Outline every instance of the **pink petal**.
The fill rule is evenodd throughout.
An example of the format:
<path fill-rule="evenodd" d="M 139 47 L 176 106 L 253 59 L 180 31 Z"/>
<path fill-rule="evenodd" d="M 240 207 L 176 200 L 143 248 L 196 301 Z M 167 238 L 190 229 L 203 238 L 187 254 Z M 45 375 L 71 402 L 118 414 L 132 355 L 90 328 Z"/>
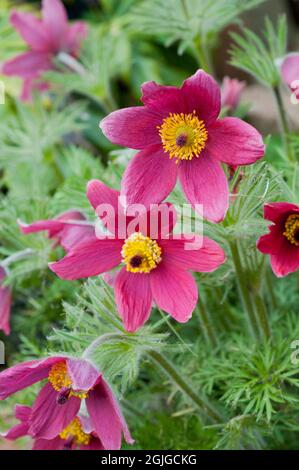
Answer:
<path fill-rule="evenodd" d="M 100 239 L 94 238 L 74 246 L 62 260 L 49 264 L 49 268 L 62 279 L 72 280 L 95 276 L 112 269 L 121 263 L 121 252 L 123 240 Z"/>
<path fill-rule="evenodd" d="M 200 272 L 212 272 L 225 262 L 226 257 L 222 248 L 214 241 L 206 237 L 200 237 L 196 240 L 197 237 L 192 240 L 183 235 L 181 240 L 172 239 L 168 240 L 159 240 L 159 244 L 162 249 L 163 256 L 163 260 L 167 261 L 167 265 L 170 264 L 175 265 L 178 269 L 189 270 Z M 198 243 L 199 249 L 187 249 L 192 247 L 191 243 Z"/>
<path fill-rule="evenodd" d="M 49 450 L 63 450 L 65 445 L 66 441 L 65 441 L 59 437 L 56 437 L 56 438 L 48 440 L 49 439 L 36 439 L 33 446 L 32 450 L 48 451 Z"/>
<path fill-rule="evenodd" d="M 160 145 L 147 147 L 134 156 L 127 168 L 123 176 L 121 190 L 121 195 L 126 196 L 128 204 L 141 203 L 147 208 L 152 204 L 158 204 L 166 198 L 175 186 L 178 168 L 174 161 L 168 157 Z"/>
<path fill-rule="evenodd" d="M 72 381 L 72 389 L 76 391 L 87 391 L 91 389 L 95 384 L 100 377 L 100 373 L 95 367 L 91 365 L 91 363 L 83 359 L 79 359 L 75 358 L 73 359 L 69 358 L 67 361 L 67 367 L 68 373 Z"/>
<path fill-rule="evenodd" d="M 40 381 L 47 377 L 52 366 L 54 364 L 64 358 L 58 357 L 51 357 L 44 359 L 30 361 L 18 364 L 0 373 L 0 400 L 4 399 L 20 390 L 30 386 L 35 383 Z"/>
<path fill-rule="evenodd" d="M 141 88 L 142 92 L 141 100 L 144 104 L 144 105 L 157 113 L 161 115 L 162 118 L 165 117 L 171 113 L 179 113 L 187 111 L 185 102 L 183 94 L 180 88 L 172 86 L 165 86 L 157 84 L 154 81 L 144 82 Z"/>
<path fill-rule="evenodd" d="M 134 273 L 127 272 L 125 267 L 123 267 L 117 276 L 115 283 L 115 298 L 119 313 L 123 320 L 125 328 L 129 332 L 134 332 L 146 322 L 150 315 L 152 303 L 152 296 L 150 288 L 149 276 L 148 274 Z"/>
<path fill-rule="evenodd" d="M 61 431 L 67 427 L 70 422 L 74 419 L 78 412 L 80 407 L 81 401 L 79 398 L 73 396 L 68 399 L 65 405 L 58 405 L 57 400 L 58 392 L 54 390 L 51 384 L 48 382 L 39 393 L 33 405 L 30 420 L 29 434 L 35 437 L 49 439 L 55 438 Z"/>
<path fill-rule="evenodd" d="M 105 449 L 108 450 L 118 450 L 121 448 L 122 432 L 124 432 L 127 442 L 132 443 L 133 442 L 126 424 L 115 398 L 109 387 L 104 380 L 101 380 L 94 390 L 91 391 L 87 400 L 86 401 L 87 408 L 95 430 Z"/>
<path fill-rule="evenodd" d="M 178 267 L 163 260 L 159 266 L 150 273 L 150 279 L 152 292 L 154 300 L 158 306 L 160 308 L 169 314 L 179 322 L 184 323 L 190 319 L 197 302 L 198 294 L 196 282 L 190 273 L 177 268 Z"/>
<path fill-rule="evenodd" d="M 207 219 L 213 222 L 219 222 L 223 220 L 229 206 L 229 192 L 227 180 L 224 172 L 219 162 L 211 158 L 205 150 L 198 158 L 194 158 L 190 161 L 182 162 L 179 167 L 179 176 L 182 186 L 184 192 L 188 201 L 194 206 L 201 203 L 203 211 L 203 216 Z"/>
<path fill-rule="evenodd" d="M 227 76 L 225 76 L 222 83 L 221 92 L 221 96 L 222 106 L 223 106 L 233 111 L 236 109 L 239 104 L 242 91 L 243 91 L 246 86 L 246 82 L 240 81 L 237 79 L 233 79 Z"/>
<path fill-rule="evenodd" d="M 299 84 L 297 84 L 297 87 L 291 87 L 292 83 L 299 80 L 299 54 L 289 54 L 285 59 L 281 67 L 282 78 L 287 85 L 293 89 L 298 88 Z"/>
<path fill-rule="evenodd" d="M 259 251 L 260 251 L 264 254 L 277 254 L 281 249 L 286 240 L 284 236 L 283 237 L 283 233 L 278 226 L 274 225 L 270 227 L 270 233 L 268 233 L 260 237 L 257 243 L 257 247 Z"/>
<path fill-rule="evenodd" d="M 90 443 L 87 445 L 85 445 L 81 446 L 81 450 L 89 450 L 93 451 L 100 450 L 105 450 L 103 445 L 100 440 L 96 437 L 93 436 L 91 439 Z"/>
<path fill-rule="evenodd" d="M 273 271 L 277 277 L 283 277 L 291 273 L 296 272 L 299 268 L 299 247 L 292 245 L 286 241 L 283 245 L 278 253 L 270 255 L 270 261 Z"/>
<path fill-rule="evenodd" d="M 18 76 L 24 79 L 29 79 L 38 77 L 40 73 L 44 72 L 52 68 L 52 63 L 50 57 L 46 53 L 34 51 L 29 51 L 15 57 L 15 58 L 8 61 L 3 64 L 2 71 L 3 74 L 9 76 Z M 32 86 L 32 82 L 30 82 L 30 87 Z"/>
<path fill-rule="evenodd" d="M 195 111 L 198 116 L 203 120 L 204 120 L 206 125 L 211 125 L 217 118 L 220 112 L 221 106 L 221 98 L 220 89 L 213 77 L 202 70 L 198 70 L 194 75 L 185 80 L 181 89 L 186 103 L 186 112 L 191 113 Z"/>
<path fill-rule="evenodd" d="M 89 240 L 94 238 L 95 234 L 95 227 L 91 225 L 82 226 L 70 225 L 66 224 L 63 230 L 60 234 L 59 239 L 61 245 L 67 253 L 69 251 L 78 244 Z"/>
<path fill-rule="evenodd" d="M 31 14 L 17 11 L 13 11 L 10 17 L 10 21 L 12 25 L 18 32 L 27 44 L 31 47 L 33 51 L 44 52 L 51 52 L 49 45 L 49 38 L 48 33 L 41 21 Z"/>
<path fill-rule="evenodd" d="M 160 116 L 153 111 L 144 107 L 130 107 L 113 112 L 101 121 L 100 126 L 105 136 L 113 143 L 118 145 L 135 149 L 142 149 L 150 145 L 157 144 L 161 142 L 157 126 L 161 124 L 162 120 Z"/>
<path fill-rule="evenodd" d="M 107 186 L 99 180 L 94 179 L 88 182 L 86 195 L 95 211 L 97 210 L 98 206 L 105 204 L 111 205 L 116 214 L 118 211 L 118 205 L 119 191 L 118 191 Z"/>
<path fill-rule="evenodd" d="M 17 404 L 15 407 L 15 417 L 22 422 L 27 422 L 30 416 L 31 412 L 31 407 Z"/>
<path fill-rule="evenodd" d="M 209 127 L 208 132 L 209 138 L 207 147 L 208 151 L 212 157 L 225 163 L 231 165 L 245 165 L 253 163 L 259 159 L 264 155 L 265 149 L 262 137 L 258 131 L 253 127 L 240 119 L 232 117 L 228 117 L 216 121 Z"/>
<path fill-rule="evenodd" d="M 10 335 L 10 316 L 12 300 L 12 293 L 10 287 L 2 287 L 2 283 L 6 276 L 5 270 L 0 265 L 0 330 L 3 330 L 6 335 Z"/>
<path fill-rule="evenodd" d="M 28 434 L 28 424 L 26 423 L 21 423 L 14 426 L 9 430 L 5 433 L 1 433 L 0 435 L 5 438 L 13 441 Z"/>
<path fill-rule="evenodd" d="M 299 214 L 299 207 L 295 204 L 290 203 L 286 202 L 275 202 L 271 203 L 268 203 L 264 205 L 264 219 L 269 220 L 274 222 L 278 222 L 281 218 L 282 217 L 287 217 L 290 213 L 294 213 L 298 212 Z"/>
<path fill-rule="evenodd" d="M 88 33 L 88 29 L 87 24 L 81 21 L 79 21 L 69 26 L 68 29 L 66 37 L 64 39 L 64 45 L 67 51 L 72 55 L 76 57 L 79 54 L 81 45 L 82 42 L 87 35 Z"/>
<path fill-rule="evenodd" d="M 63 4 L 60 0 L 42 0 L 42 9 L 43 23 L 48 33 L 51 40 L 51 44 L 54 52 L 58 52 L 63 45 L 64 38 L 67 33 L 68 26 L 67 19 L 67 14 Z"/>

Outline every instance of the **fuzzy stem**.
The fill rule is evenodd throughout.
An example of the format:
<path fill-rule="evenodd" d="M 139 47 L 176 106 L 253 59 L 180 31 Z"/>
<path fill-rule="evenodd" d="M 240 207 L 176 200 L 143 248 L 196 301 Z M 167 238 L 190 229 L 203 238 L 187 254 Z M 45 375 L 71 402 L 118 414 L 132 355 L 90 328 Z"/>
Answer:
<path fill-rule="evenodd" d="M 293 149 L 289 138 L 290 130 L 289 132 L 288 120 L 283 101 L 280 87 L 279 88 L 279 85 L 273 87 L 273 90 L 277 105 L 280 121 L 282 131 L 282 135 L 287 156 L 290 161 L 293 165 L 296 160 L 294 156 Z"/>
<path fill-rule="evenodd" d="M 0 263 L 4 268 L 8 266 L 12 263 L 23 259 L 33 255 L 37 252 L 36 251 L 29 248 L 18 252 L 17 252 L 10 256 L 5 259 Z"/>
<path fill-rule="evenodd" d="M 196 309 L 196 312 L 198 316 L 200 325 L 202 326 L 204 333 L 204 335 L 207 341 L 213 348 L 217 347 L 217 338 L 213 329 L 213 327 L 211 324 L 211 320 L 208 312 L 205 305 L 204 301 L 203 300 L 199 306 L 199 303 Z"/>
<path fill-rule="evenodd" d="M 96 338 L 85 350 L 82 355 L 82 358 L 88 359 L 91 358 L 94 353 L 99 346 L 111 340 L 116 339 L 122 339 L 120 333 L 106 333 L 101 336 Z"/>
<path fill-rule="evenodd" d="M 148 351 L 148 355 L 182 392 L 202 411 L 214 422 L 221 422 L 223 418 L 215 408 L 208 402 L 207 398 L 200 396 L 194 389 L 192 385 L 188 383 L 181 373 L 178 373 L 174 365 L 160 353 L 156 351 Z"/>
<path fill-rule="evenodd" d="M 57 56 L 57 59 L 64 65 L 68 67 L 68 68 L 82 77 L 86 76 L 86 71 L 82 64 L 72 56 L 64 52 L 60 52 Z"/>
<path fill-rule="evenodd" d="M 229 242 L 230 249 L 233 261 L 235 267 L 237 284 L 240 296 L 241 297 L 244 309 L 247 314 L 248 322 L 250 326 L 251 333 L 252 333 L 254 338 L 258 340 L 259 338 L 259 329 L 254 309 L 248 288 L 248 282 L 242 267 L 238 246 L 236 242 Z"/>
<path fill-rule="evenodd" d="M 255 302 L 254 303 L 255 310 L 256 316 L 258 319 L 259 326 L 261 330 L 262 336 L 263 337 L 267 339 L 269 339 L 271 335 L 271 332 L 266 309 L 264 302 L 258 293 L 254 297 Z"/>
<path fill-rule="evenodd" d="M 208 48 L 203 46 L 201 37 L 198 36 L 198 37 L 194 39 L 193 43 L 194 45 L 194 49 L 198 64 L 198 65 L 208 73 L 212 75 L 214 74 L 212 63 L 210 59 L 209 54 Z"/>

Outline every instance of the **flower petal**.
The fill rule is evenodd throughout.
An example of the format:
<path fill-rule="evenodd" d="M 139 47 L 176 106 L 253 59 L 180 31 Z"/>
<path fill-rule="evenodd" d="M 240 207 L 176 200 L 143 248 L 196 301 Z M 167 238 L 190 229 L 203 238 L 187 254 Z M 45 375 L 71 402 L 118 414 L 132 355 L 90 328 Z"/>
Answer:
<path fill-rule="evenodd" d="M 66 441 L 65 441 L 59 437 L 56 437 L 56 438 L 48 440 L 49 439 L 36 439 L 33 446 L 32 450 L 48 451 L 49 450 L 63 450 Z"/>
<path fill-rule="evenodd" d="M 121 446 L 122 432 L 124 432 L 126 440 L 129 444 L 133 442 L 124 419 L 114 396 L 106 382 L 102 379 L 96 387 L 91 391 L 87 400 L 86 401 L 87 408 L 92 421 L 95 431 L 102 443 L 104 448 L 107 450 L 119 450 Z"/>
<path fill-rule="evenodd" d="M 190 270 L 200 272 L 212 272 L 225 262 L 226 257 L 222 248 L 214 241 L 206 237 L 193 237 L 193 238 L 182 235 L 182 239 L 178 240 L 174 239 L 166 240 L 160 240 L 159 243 L 162 249 L 163 256 L 163 260 L 176 266 L 180 269 Z M 198 248 L 191 249 L 194 244 L 198 244 Z"/>
<path fill-rule="evenodd" d="M 90 362 L 83 359 L 69 358 L 67 361 L 67 367 L 68 373 L 72 381 L 72 389 L 76 391 L 87 391 L 91 389 L 95 384 L 100 377 L 100 373 Z"/>
<path fill-rule="evenodd" d="M 179 322 L 184 323 L 190 319 L 197 302 L 198 296 L 198 292 L 196 283 L 192 275 L 188 272 L 180 269 L 163 260 L 159 266 L 150 273 L 150 282 L 154 300 L 158 306 L 160 308 L 169 314 Z"/>
<path fill-rule="evenodd" d="M 179 167 L 179 176 L 182 186 L 184 192 L 188 201 L 196 208 L 195 204 L 202 204 L 203 216 L 207 219 L 213 222 L 219 222 L 223 220 L 229 206 L 229 192 L 227 180 L 224 172 L 219 162 L 211 158 L 207 152 L 203 152 L 198 158 L 194 158 L 190 161 L 182 162 Z"/>
<path fill-rule="evenodd" d="M 157 126 L 161 124 L 161 117 L 156 113 L 144 107 L 140 106 L 141 107 L 132 107 L 114 111 L 101 121 L 100 126 L 105 136 L 113 143 L 118 145 L 135 149 L 141 149 L 151 145 L 160 143 L 160 138 Z"/>
<path fill-rule="evenodd" d="M 28 434 L 28 424 L 26 423 L 21 423 L 14 426 L 9 430 L 5 433 L 0 433 L 0 436 L 13 441 Z"/>
<path fill-rule="evenodd" d="M 172 86 L 166 86 L 160 85 L 153 81 L 143 83 L 141 87 L 142 93 L 141 101 L 149 108 L 157 113 L 161 115 L 162 118 L 165 117 L 171 113 L 180 113 L 186 111 L 186 105 L 183 94 L 180 88 Z"/>
<path fill-rule="evenodd" d="M 134 332 L 146 322 L 150 315 L 152 303 L 152 296 L 150 288 L 149 278 L 148 274 L 127 272 L 125 267 L 123 267 L 117 276 L 115 283 L 115 298 L 119 313 L 123 320 L 126 330 L 130 332 Z"/>
<path fill-rule="evenodd" d="M 299 214 L 299 207 L 295 204 L 290 203 L 286 202 L 275 202 L 271 203 L 268 203 L 264 205 L 264 219 L 272 221 L 276 223 L 282 218 L 287 217 L 290 213 L 294 213 L 298 212 Z"/>
<path fill-rule="evenodd" d="M 281 69 L 282 77 L 285 83 L 292 88 L 291 86 L 293 82 L 297 81 L 298 83 L 299 77 L 299 55 L 298 53 L 296 54 L 291 54 L 287 55 L 282 64 Z"/>
<path fill-rule="evenodd" d="M 85 22 L 79 21 L 71 25 L 69 25 L 66 36 L 64 39 L 64 47 L 68 52 L 76 57 L 79 54 L 82 41 L 84 40 L 88 33 L 88 28 Z"/>
<path fill-rule="evenodd" d="M 12 295 L 11 288 L 7 286 L 2 286 L 2 283 L 6 276 L 6 273 L 3 267 L 0 266 L 0 330 L 3 330 L 6 335 L 10 335 L 10 316 L 12 300 Z"/>
<path fill-rule="evenodd" d="M 204 120 L 206 125 L 211 125 L 217 118 L 220 112 L 221 106 L 221 95 L 219 86 L 212 76 L 202 70 L 198 70 L 194 75 L 185 80 L 181 89 L 186 105 L 185 112 L 192 113 L 194 110 L 198 116 L 203 120 Z"/>
<path fill-rule="evenodd" d="M 60 361 L 65 358 L 56 356 L 44 359 L 29 361 L 18 364 L 0 373 L 0 400 L 4 399 L 20 390 L 30 386 L 35 383 L 42 380 L 47 377 L 52 365 Z"/>
<path fill-rule="evenodd" d="M 58 405 L 57 400 L 58 392 L 54 390 L 51 384 L 48 382 L 39 393 L 33 405 L 30 420 L 29 434 L 35 437 L 50 439 L 55 438 L 62 430 L 66 428 L 71 421 L 75 418 L 80 408 L 81 401 L 78 397 L 71 396 L 64 405 Z"/>
<path fill-rule="evenodd" d="M 89 181 L 87 185 L 87 189 L 86 194 L 89 201 L 96 212 L 98 206 L 105 204 L 111 205 L 116 213 L 118 212 L 118 205 L 119 191 L 118 191 L 107 186 L 100 180 L 92 179 L 94 180 Z"/>
<path fill-rule="evenodd" d="M 275 254 L 270 254 L 270 261 L 273 271 L 277 277 L 283 277 L 291 273 L 296 272 L 299 268 L 299 248 L 287 242 L 285 242 L 279 252 Z"/>
<path fill-rule="evenodd" d="M 33 14 L 16 11 L 14 10 L 10 16 L 10 21 L 12 25 L 18 32 L 27 44 L 31 47 L 33 51 L 44 52 L 50 52 L 49 47 L 49 38 L 48 33 L 43 24 L 41 20 L 37 19 Z"/>
<path fill-rule="evenodd" d="M 46 54 L 42 52 L 33 51 L 29 51 L 19 55 L 12 59 L 4 63 L 1 70 L 4 75 L 11 76 L 18 76 L 24 79 L 29 79 L 38 77 L 41 73 L 51 69 L 52 63 L 50 57 Z M 30 82 L 30 89 L 32 86 L 32 82 Z"/>
<path fill-rule="evenodd" d="M 262 252 L 264 254 L 277 254 L 281 249 L 286 240 L 282 233 L 282 232 L 278 226 L 274 225 L 270 227 L 270 233 L 261 236 L 257 242 L 257 246 L 258 250 Z"/>
<path fill-rule="evenodd" d="M 230 117 L 218 120 L 209 127 L 208 132 L 209 138 L 207 146 L 208 151 L 212 157 L 225 163 L 231 165 L 247 165 L 253 163 L 264 156 L 265 148 L 261 134 L 252 126 L 238 118 Z"/>
<path fill-rule="evenodd" d="M 135 155 L 129 164 L 123 176 L 121 190 L 121 195 L 126 197 L 128 204 L 141 203 L 147 208 L 152 204 L 158 204 L 166 198 L 175 186 L 178 168 L 174 161 L 165 154 L 161 146 L 151 146 L 141 151 Z"/>
<path fill-rule="evenodd" d="M 94 237 L 82 243 L 75 245 L 64 258 L 57 262 L 51 263 L 49 264 L 49 268 L 62 279 L 72 280 L 95 276 L 114 268 L 121 262 L 121 252 L 123 241 L 107 239 L 100 240 Z"/>
<path fill-rule="evenodd" d="M 58 52 L 63 45 L 63 41 L 67 32 L 68 27 L 67 18 L 67 14 L 65 8 L 63 4 L 60 0 L 42 0 L 42 11 L 43 23 L 45 27 L 48 32 L 51 42 L 52 47 L 54 52 Z"/>

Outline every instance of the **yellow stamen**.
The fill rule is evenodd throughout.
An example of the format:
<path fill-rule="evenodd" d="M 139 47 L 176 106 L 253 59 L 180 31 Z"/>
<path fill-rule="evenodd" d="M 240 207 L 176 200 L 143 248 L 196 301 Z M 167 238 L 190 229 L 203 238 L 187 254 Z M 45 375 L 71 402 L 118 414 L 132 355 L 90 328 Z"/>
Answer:
<path fill-rule="evenodd" d="M 81 399 L 87 398 L 88 394 L 87 392 L 75 391 L 71 390 L 72 381 L 67 371 L 67 366 L 65 361 L 56 363 L 52 366 L 48 376 L 48 379 L 55 391 L 59 392 L 63 389 L 71 388 L 68 397 L 75 396 Z"/>
<path fill-rule="evenodd" d="M 134 273 L 149 273 L 152 269 L 156 268 L 158 264 L 161 260 L 161 255 L 162 251 L 156 241 L 144 235 L 139 232 L 135 232 L 125 242 L 122 248 L 121 252 L 123 259 L 122 261 L 126 264 L 127 271 Z"/>
<path fill-rule="evenodd" d="M 197 117 L 194 110 L 193 113 L 187 114 L 182 113 L 178 114 L 170 113 L 168 117 L 164 119 L 162 125 L 158 127 L 164 150 L 169 154 L 169 158 L 175 158 L 177 161 L 182 160 L 192 160 L 193 156 L 198 157 L 207 144 L 208 134 L 204 122 Z"/>
<path fill-rule="evenodd" d="M 80 420 L 76 417 L 59 435 L 61 439 L 66 440 L 70 440 L 79 446 L 82 445 L 87 445 L 89 444 L 91 439 L 91 435 L 87 434 L 83 431 L 82 426 Z"/>
<path fill-rule="evenodd" d="M 288 217 L 285 224 L 285 231 L 283 234 L 288 240 L 291 244 L 298 246 L 299 246 L 299 214 L 292 214 L 288 216 Z"/>

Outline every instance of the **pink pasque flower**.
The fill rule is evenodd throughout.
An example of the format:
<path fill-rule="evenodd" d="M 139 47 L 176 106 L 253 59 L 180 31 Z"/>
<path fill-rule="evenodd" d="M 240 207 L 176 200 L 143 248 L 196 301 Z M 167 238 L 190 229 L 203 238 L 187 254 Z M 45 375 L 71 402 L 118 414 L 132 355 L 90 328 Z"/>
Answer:
<path fill-rule="evenodd" d="M 231 111 L 235 110 L 239 104 L 242 91 L 243 91 L 246 86 L 246 82 L 240 81 L 237 79 L 233 79 L 227 76 L 226 75 L 223 79 L 221 90 L 221 98 L 222 106 L 225 107 Z"/>
<path fill-rule="evenodd" d="M 257 247 L 262 253 L 270 255 L 270 261 L 273 271 L 277 277 L 282 277 L 299 269 L 299 206 L 285 202 L 268 203 L 264 207 L 264 219 L 274 222 L 270 227 L 270 233 L 261 236 L 257 243 Z"/>
<path fill-rule="evenodd" d="M 10 287 L 4 286 L 2 284 L 6 276 L 6 272 L 4 268 L 0 265 L 0 330 L 3 330 L 6 335 L 10 335 L 10 315 L 12 299 L 12 293 Z"/>
<path fill-rule="evenodd" d="M 204 217 L 214 222 L 219 222 L 224 218 L 229 204 L 229 192 L 227 180 L 220 162 L 230 165 L 245 165 L 253 163 L 264 155 L 264 146 L 261 135 L 250 125 L 239 119 L 232 117 L 218 119 L 221 106 L 220 88 L 212 77 L 200 69 L 184 82 L 181 88 L 170 86 L 161 86 L 153 82 L 145 82 L 142 87 L 142 101 L 144 106 L 126 108 L 112 113 L 100 122 L 100 126 L 105 136 L 113 143 L 140 150 L 127 167 L 122 181 L 121 194 L 127 197 L 128 204 L 141 203 L 147 206 L 163 201 L 173 189 L 178 177 L 188 201 L 194 206 L 202 203 Z"/>
<path fill-rule="evenodd" d="M 63 259 L 55 263 L 50 263 L 49 268 L 63 279 L 74 280 L 98 275 L 111 270 L 117 266 L 122 265 L 113 282 L 117 307 L 125 325 L 126 330 L 131 332 L 135 331 L 145 323 L 149 317 L 153 301 L 162 309 L 168 313 L 179 322 L 185 322 L 189 320 L 196 305 L 198 297 L 197 286 L 195 280 L 189 271 L 210 272 L 219 267 L 225 260 L 225 254 L 221 247 L 214 241 L 204 236 L 201 248 L 186 249 L 186 245 L 192 241 L 183 234 L 179 240 L 166 235 L 171 234 L 175 222 L 172 208 L 172 217 L 166 222 L 160 220 L 156 232 L 153 237 L 150 228 L 150 223 L 143 224 L 141 218 L 139 226 L 131 222 L 134 217 L 124 216 L 124 227 L 114 224 L 109 224 L 112 233 L 101 239 L 96 237 L 85 242 L 74 246 Z M 109 202 L 113 210 L 113 218 L 117 219 L 123 216 L 118 192 L 109 188 L 97 180 L 92 180 L 87 187 L 87 197 L 99 216 L 99 208 Z M 159 206 L 156 213 L 152 210 L 143 214 L 144 221 L 152 222 L 162 206 L 171 207 L 165 204 Z M 111 225 L 116 227 L 114 233 Z"/>
<path fill-rule="evenodd" d="M 283 80 L 290 89 L 294 92 L 297 99 L 299 99 L 299 53 L 295 54 L 290 54 L 285 57 L 281 66 L 281 72 Z"/>
<path fill-rule="evenodd" d="M 53 60 L 59 52 L 65 52 L 75 57 L 79 54 L 80 45 L 87 33 L 87 28 L 84 22 L 77 22 L 72 25 L 68 25 L 67 18 L 67 14 L 62 2 L 59 0 L 42 0 L 42 21 L 29 13 L 13 11 L 10 18 L 11 24 L 18 32 L 29 47 L 28 51 L 4 63 L 2 67 L 2 73 L 9 76 L 20 76 L 23 80 L 22 100 L 30 100 L 33 88 L 42 89 L 46 89 L 48 85 L 40 80 L 41 76 L 44 72 L 53 68 L 54 66 Z"/>
<path fill-rule="evenodd" d="M 85 216 L 79 211 L 71 210 L 63 213 L 53 219 L 37 221 L 30 224 L 26 224 L 20 221 L 18 222 L 21 230 L 24 234 L 28 234 L 43 231 L 48 231 L 48 237 L 55 240 L 56 244 L 60 244 L 64 249 L 65 251 L 69 251 L 74 245 L 87 239 L 94 236 L 95 230 L 93 225 L 83 224 L 88 221 Z"/>
<path fill-rule="evenodd" d="M 81 450 L 104 450 L 104 446 L 94 430 L 90 418 L 85 416 L 77 415 L 59 435 L 52 439 L 34 438 L 32 450 L 75 450 L 79 448 Z M 29 435 L 30 419 L 32 412 L 32 408 L 28 406 L 16 405 L 15 408 L 15 418 L 21 422 L 14 426 L 5 433 L 0 434 L 0 435 L 8 440 L 14 441 L 21 437 L 28 436 L 33 437 Z"/>
<path fill-rule="evenodd" d="M 120 449 L 123 434 L 127 443 L 133 443 L 127 425 L 115 398 L 110 388 L 98 370 L 88 360 L 61 356 L 25 362 L 12 367 L 0 373 L 0 400 L 5 399 L 18 391 L 28 387 L 37 382 L 47 379 L 46 383 L 38 394 L 27 422 L 28 426 L 25 432 L 33 437 L 50 440 L 54 439 L 70 425 L 78 414 L 82 400 L 85 400 L 90 419 L 90 429 L 97 435 L 105 449 L 114 450 Z"/>

